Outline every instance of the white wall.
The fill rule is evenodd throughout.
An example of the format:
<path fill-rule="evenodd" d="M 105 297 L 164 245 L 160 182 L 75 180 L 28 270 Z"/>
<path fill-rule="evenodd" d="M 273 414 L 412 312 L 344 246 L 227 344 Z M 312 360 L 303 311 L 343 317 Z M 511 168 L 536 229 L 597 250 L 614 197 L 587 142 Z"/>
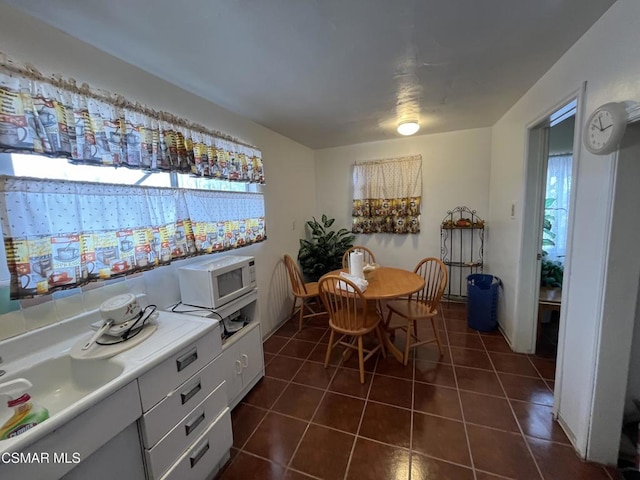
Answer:
<path fill-rule="evenodd" d="M 520 214 L 514 221 L 509 219 L 509 205 L 512 200 L 520 201 L 519 213 L 524 192 L 526 126 L 587 81 L 585 111 L 590 114 L 597 106 L 610 101 L 640 100 L 640 58 L 637 54 L 640 37 L 637 21 L 640 16 L 640 3 L 636 0 L 619 0 L 493 127 L 489 224 L 492 228 L 489 261 L 493 271 L 505 281 L 505 308 L 500 313 L 500 320 L 516 348 L 525 350 L 529 344 L 533 312 L 520 310 L 521 299 L 534 293 L 518 290 L 521 261 L 533 261 L 521 257 L 522 227 Z M 556 400 L 559 414 L 581 454 L 586 454 L 592 415 L 606 415 L 606 390 L 595 406 L 593 392 L 599 388 L 599 379 L 594 380 L 596 364 L 600 356 L 601 366 L 606 367 L 602 374 L 619 377 L 616 364 L 603 365 L 599 329 L 616 327 L 602 324 L 603 294 L 606 268 L 614 169 L 613 157 L 593 156 L 582 149 L 574 152 L 578 163 L 578 176 L 575 180 L 576 194 L 574 233 L 569 263 L 570 276 L 563 306 L 566 329 L 564 356 L 561 360 L 562 375 L 556 384 Z M 613 459 L 595 451 L 588 453 L 593 460 L 609 461 Z"/>
<path fill-rule="evenodd" d="M 422 171 L 423 183 L 421 222 L 421 233 L 413 235 L 375 234 L 357 236 L 356 243 L 369 247 L 375 253 L 377 261 L 382 264 L 412 269 L 420 259 L 429 256 L 440 257 L 440 225 L 447 211 L 462 204 L 476 210 L 481 218 L 486 218 L 488 213 L 491 130 L 486 128 L 439 134 L 426 135 L 319 150 L 315 151 L 316 169 L 317 214 L 325 213 L 335 219 L 339 227 L 351 228 L 352 188 L 352 166 L 355 161 L 363 161 L 420 154 L 423 161 Z M 489 223 L 485 235 L 485 244 L 491 241 L 492 231 Z"/>
<path fill-rule="evenodd" d="M 265 196 L 268 239 L 263 243 L 240 250 L 240 254 L 256 255 L 263 333 L 268 333 L 289 311 L 290 305 L 282 305 L 287 296 L 288 287 L 281 261 L 283 253 L 297 253 L 299 237 L 304 235 L 303 222 L 313 214 L 315 204 L 314 159 L 310 149 L 140 70 L 19 12 L 9 7 L 0 6 L 0 51 L 16 61 L 34 64 L 45 74 L 56 73 L 76 79 L 78 83 L 87 82 L 90 86 L 121 94 L 127 98 L 147 105 L 155 109 L 167 111 L 213 129 L 219 130 L 257 146 L 262 150 L 266 179 Z M 164 267 L 145 274 L 148 290 L 155 290 L 160 284 L 165 290 L 157 299 L 165 304 L 176 299 L 177 292 L 172 267 Z M 18 333 L 34 323 L 25 320 L 23 310 L 11 313 L 11 319 L 0 317 L 0 338 Z M 57 312 L 49 307 L 42 308 L 38 314 Z M 76 307 L 83 303 L 73 300 Z M 63 310 L 68 313 L 66 302 Z M 291 228 L 294 220 L 296 229 Z"/>

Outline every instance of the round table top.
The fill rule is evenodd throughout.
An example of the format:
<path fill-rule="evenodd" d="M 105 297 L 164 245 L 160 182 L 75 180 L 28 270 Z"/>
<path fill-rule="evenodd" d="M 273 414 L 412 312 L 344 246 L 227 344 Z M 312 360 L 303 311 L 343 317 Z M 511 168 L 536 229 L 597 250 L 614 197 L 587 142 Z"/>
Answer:
<path fill-rule="evenodd" d="M 368 288 L 362 293 L 367 300 L 376 300 L 391 299 L 412 294 L 422 289 L 425 285 L 425 281 L 422 277 L 411 271 L 390 267 L 381 267 L 365 275 L 368 282 Z M 337 270 L 328 273 L 339 275 L 342 270 Z"/>

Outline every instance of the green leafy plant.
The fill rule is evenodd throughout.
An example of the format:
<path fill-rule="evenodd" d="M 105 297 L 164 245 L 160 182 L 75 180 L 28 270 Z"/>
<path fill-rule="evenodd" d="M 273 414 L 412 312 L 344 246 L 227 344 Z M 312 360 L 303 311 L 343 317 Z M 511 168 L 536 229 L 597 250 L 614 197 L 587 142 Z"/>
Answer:
<path fill-rule="evenodd" d="M 560 261 L 553 261 L 545 258 L 548 254 L 543 251 L 543 258 L 541 264 L 541 272 L 540 285 L 547 287 L 562 287 L 564 266 Z"/>
<path fill-rule="evenodd" d="M 548 253 L 544 248 L 546 246 L 556 246 L 554 241 L 556 234 L 551 231 L 552 227 L 552 221 L 555 221 L 555 217 L 552 212 L 561 209 L 552 207 L 556 200 L 555 198 L 545 198 L 545 213 L 543 221 L 543 225 L 542 256 L 540 285 L 548 287 L 562 287 L 564 266 L 562 262 L 557 260 L 555 261 L 547 259 Z"/>
<path fill-rule="evenodd" d="M 552 221 L 555 221 L 555 216 L 551 213 L 554 209 L 552 207 L 556 200 L 555 198 L 545 198 L 545 212 L 543 222 L 543 238 L 542 242 L 543 252 L 545 246 L 555 246 L 555 242 L 553 241 L 557 235 L 551 231 L 552 227 Z"/>
<path fill-rule="evenodd" d="M 329 219 L 323 214 L 319 223 L 314 216 L 312 221 L 307 221 L 306 224 L 311 234 L 311 240 L 300 239 L 300 248 L 298 256 L 302 271 L 309 281 L 316 281 L 323 275 L 331 271 L 342 268 L 342 257 L 345 251 L 352 247 L 355 237 L 345 228 L 335 231 L 329 229 L 334 223 L 335 219 Z"/>

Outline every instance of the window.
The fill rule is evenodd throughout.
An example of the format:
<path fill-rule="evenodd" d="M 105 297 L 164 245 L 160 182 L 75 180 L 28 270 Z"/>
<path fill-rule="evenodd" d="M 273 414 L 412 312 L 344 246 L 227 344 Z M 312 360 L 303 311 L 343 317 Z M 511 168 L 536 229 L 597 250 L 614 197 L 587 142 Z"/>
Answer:
<path fill-rule="evenodd" d="M 80 165 L 70 164 L 66 158 L 53 158 L 28 154 L 0 154 L 0 165 L 3 165 L 1 173 L 12 176 L 100 183 L 157 187 L 174 187 L 189 189 L 241 192 L 262 193 L 262 185 L 199 177 L 187 174 L 163 172 L 148 172 L 124 167 L 116 168 L 108 166 Z M 2 161 L 8 156 L 8 161 Z"/>

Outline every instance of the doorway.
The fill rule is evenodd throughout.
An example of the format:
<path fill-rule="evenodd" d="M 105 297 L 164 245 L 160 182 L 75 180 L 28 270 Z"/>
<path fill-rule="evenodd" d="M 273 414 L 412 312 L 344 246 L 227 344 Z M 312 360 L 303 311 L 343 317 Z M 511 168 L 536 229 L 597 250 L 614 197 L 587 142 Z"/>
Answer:
<path fill-rule="evenodd" d="M 568 230 L 568 216 L 572 183 L 573 148 L 575 125 L 576 101 L 574 100 L 550 115 L 547 155 L 542 179 L 543 187 L 542 237 L 540 250 L 541 258 L 538 306 L 538 315 L 535 350 L 535 355 L 555 361 L 557 354 L 560 320 L 561 303 Z"/>

